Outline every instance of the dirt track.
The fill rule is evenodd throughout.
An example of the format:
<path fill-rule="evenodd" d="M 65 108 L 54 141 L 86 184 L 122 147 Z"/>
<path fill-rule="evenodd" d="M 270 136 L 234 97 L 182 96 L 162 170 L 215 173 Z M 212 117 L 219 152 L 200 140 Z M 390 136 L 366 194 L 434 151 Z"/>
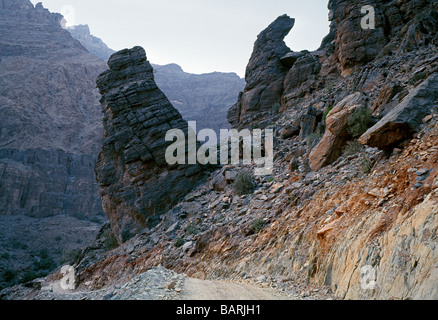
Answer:
<path fill-rule="evenodd" d="M 248 284 L 240 284 L 222 281 L 209 281 L 190 278 L 187 278 L 184 283 L 184 287 L 179 298 L 182 300 L 292 300 L 293 298 L 271 289 L 263 288 Z"/>

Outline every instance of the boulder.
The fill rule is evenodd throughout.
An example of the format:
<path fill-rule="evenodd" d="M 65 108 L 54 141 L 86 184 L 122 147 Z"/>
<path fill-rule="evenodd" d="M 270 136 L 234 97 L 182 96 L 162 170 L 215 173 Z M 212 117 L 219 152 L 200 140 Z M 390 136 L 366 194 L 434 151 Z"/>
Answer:
<path fill-rule="evenodd" d="M 436 101 L 438 98 L 438 73 L 434 73 L 420 85 L 409 93 L 402 101 L 402 102 L 393 109 L 375 125 L 359 138 L 359 142 L 370 147 L 376 147 L 383 150 L 392 148 L 396 146 L 401 142 L 411 137 L 416 132 L 417 132 L 425 117 L 430 114 L 432 110 L 436 105 Z"/>
<path fill-rule="evenodd" d="M 337 158 L 341 155 L 343 147 L 348 139 L 349 138 L 347 125 L 349 117 L 357 110 L 365 106 L 365 96 L 361 93 L 358 92 L 346 97 L 333 108 L 327 116 L 326 123 L 327 126 L 326 131 L 318 145 L 313 149 L 309 156 L 309 163 L 312 170 L 316 171 L 324 166 L 328 165 L 337 160 Z"/>

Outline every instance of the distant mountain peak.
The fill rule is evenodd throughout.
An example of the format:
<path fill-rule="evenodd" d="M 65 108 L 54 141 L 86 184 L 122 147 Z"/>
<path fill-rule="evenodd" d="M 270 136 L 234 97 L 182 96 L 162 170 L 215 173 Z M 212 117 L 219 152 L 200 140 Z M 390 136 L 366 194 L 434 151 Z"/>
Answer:
<path fill-rule="evenodd" d="M 66 28 L 71 33 L 72 37 L 79 41 L 90 53 L 103 60 L 106 62 L 109 58 L 115 51 L 111 49 L 99 38 L 91 34 L 90 27 L 86 25 L 78 25 Z"/>

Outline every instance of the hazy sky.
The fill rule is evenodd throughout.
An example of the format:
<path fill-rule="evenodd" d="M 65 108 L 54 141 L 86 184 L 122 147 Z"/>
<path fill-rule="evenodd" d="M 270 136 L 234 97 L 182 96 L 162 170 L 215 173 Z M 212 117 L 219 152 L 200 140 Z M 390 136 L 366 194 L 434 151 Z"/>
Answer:
<path fill-rule="evenodd" d="M 34 4 L 40 2 L 51 11 L 64 13 L 70 25 L 88 24 L 93 35 L 100 37 L 111 49 L 118 50 L 139 45 L 144 47 L 151 62 L 157 64 L 177 63 L 188 73 L 204 73 L 216 71 L 237 73 L 243 77 L 256 39 L 258 34 L 280 15 L 287 14 L 296 19 L 295 26 L 285 41 L 290 48 L 295 51 L 317 49 L 323 38 L 329 31 L 327 0 L 157 0 L 31 0 Z"/>

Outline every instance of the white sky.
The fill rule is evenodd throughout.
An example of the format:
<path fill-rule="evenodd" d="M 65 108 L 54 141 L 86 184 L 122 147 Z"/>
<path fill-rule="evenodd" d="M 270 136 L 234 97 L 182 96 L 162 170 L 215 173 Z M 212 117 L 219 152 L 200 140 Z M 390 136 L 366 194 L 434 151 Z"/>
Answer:
<path fill-rule="evenodd" d="M 51 11 L 64 13 L 69 25 L 88 24 L 92 34 L 100 38 L 112 49 L 119 50 L 139 45 L 145 48 L 150 62 L 157 64 L 177 63 L 188 73 L 206 73 L 215 71 L 226 72 L 235 72 L 243 77 L 258 34 L 280 15 L 287 14 L 296 19 L 295 26 L 285 41 L 290 48 L 295 51 L 317 49 L 323 38 L 329 31 L 327 0 L 157 0 L 31 0 L 34 4 L 40 2 Z"/>

